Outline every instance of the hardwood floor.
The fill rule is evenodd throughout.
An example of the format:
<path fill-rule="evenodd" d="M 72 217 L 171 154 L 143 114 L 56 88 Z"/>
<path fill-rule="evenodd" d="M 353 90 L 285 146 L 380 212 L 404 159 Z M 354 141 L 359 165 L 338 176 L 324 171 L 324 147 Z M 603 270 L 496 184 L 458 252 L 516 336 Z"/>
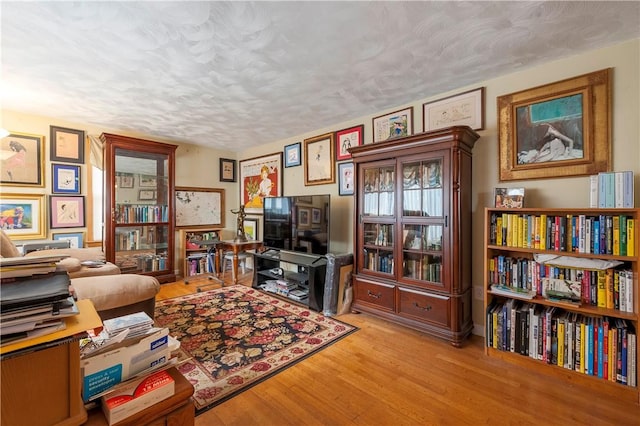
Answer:
<path fill-rule="evenodd" d="M 475 425 L 480 424 L 503 425 L 640 425 L 640 407 L 636 401 L 624 401 L 602 391 L 600 386 L 586 388 L 508 363 L 484 355 L 482 338 L 474 336 L 459 350 L 447 343 L 412 330 L 363 314 L 339 315 L 340 320 L 358 326 L 360 330 L 260 384 L 196 417 L 195 425 Z M 194 292 L 199 285 L 210 284 L 202 290 L 220 287 L 215 281 L 198 280 L 186 285 L 182 281 L 163 285 L 158 298 L 164 299 Z M 240 279 L 241 284 L 250 285 L 251 271 Z"/>

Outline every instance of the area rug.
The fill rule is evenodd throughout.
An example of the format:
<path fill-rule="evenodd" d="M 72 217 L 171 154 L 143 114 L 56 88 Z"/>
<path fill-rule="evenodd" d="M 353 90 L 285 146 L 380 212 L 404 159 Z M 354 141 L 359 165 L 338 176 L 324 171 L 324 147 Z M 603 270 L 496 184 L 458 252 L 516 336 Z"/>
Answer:
<path fill-rule="evenodd" d="M 194 385 L 195 390 L 193 398 L 198 415 L 315 353 L 342 338 L 356 331 L 356 327 L 270 295 L 255 289 L 240 285 L 236 285 L 156 302 L 155 320 L 158 326 L 169 328 L 171 335 L 180 341 L 180 358 L 188 360 L 178 366 L 179 371 Z"/>

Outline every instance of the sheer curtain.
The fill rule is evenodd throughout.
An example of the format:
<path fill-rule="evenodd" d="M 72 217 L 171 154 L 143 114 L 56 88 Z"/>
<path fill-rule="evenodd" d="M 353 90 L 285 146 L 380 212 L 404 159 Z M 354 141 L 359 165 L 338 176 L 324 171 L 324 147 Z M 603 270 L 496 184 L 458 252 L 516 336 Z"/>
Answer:
<path fill-rule="evenodd" d="M 88 227 L 89 234 L 88 238 L 92 241 L 103 241 L 104 222 L 104 143 L 97 135 L 88 135 L 90 158 L 90 167 L 88 171 L 89 178 L 88 195 L 87 206 L 88 204 L 89 229 Z"/>

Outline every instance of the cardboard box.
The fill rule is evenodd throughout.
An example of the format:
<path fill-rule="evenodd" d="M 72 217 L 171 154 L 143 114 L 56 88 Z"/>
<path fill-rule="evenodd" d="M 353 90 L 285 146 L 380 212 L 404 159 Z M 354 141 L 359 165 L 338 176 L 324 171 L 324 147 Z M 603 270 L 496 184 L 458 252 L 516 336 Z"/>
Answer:
<path fill-rule="evenodd" d="M 102 403 L 102 408 L 108 423 L 110 426 L 123 420 L 136 413 L 140 412 L 146 408 L 172 396 L 175 391 L 175 380 L 164 370 L 143 377 L 135 379 L 116 386 L 113 392 L 101 397 Z"/>
<path fill-rule="evenodd" d="M 81 360 L 82 378 L 83 387 L 82 392 L 83 401 L 88 402 L 115 385 L 147 369 L 167 363 L 170 357 L 168 329 L 164 328 L 132 345 L 121 347 Z"/>

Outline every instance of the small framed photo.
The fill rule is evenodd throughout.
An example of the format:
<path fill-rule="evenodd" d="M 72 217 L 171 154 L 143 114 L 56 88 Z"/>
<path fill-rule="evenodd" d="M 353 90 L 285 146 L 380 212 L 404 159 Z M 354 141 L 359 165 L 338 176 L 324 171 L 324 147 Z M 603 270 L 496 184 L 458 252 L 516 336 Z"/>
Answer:
<path fill-rule="evenodd" d="M 328 184 L 335 183 L 335 178 L 334 143 L 334 133 L 328 133 L 303 140 L 304 142 L 305 164 L 305 186 Z"/>
<path fill-rule="evenodd" d="M 155 200 L 156 198 L 156 191 L 152 190 L 139 190 L 138 199 L 138 200 L 143 201 L 148 201 Z"/>
<path fill-rule="evenodd" d="M 347 150 L 352 147 L 363 145 L 363 139 L 364 125 L 359 125 L 353 127 L 341 130 L 336 132 L 336 161 L 339 161 L 351 159 L 351 153 Z"/>
<path fill-rule="evenodd" d="M 52 164 L 52 193 L 80 194 L 80 165 Z"/>
<path fill-rule="evenodd" d="M 152 188 L 157 187 L 157 177 L 152 175 L 139 175 L 139 187 L 147 187 Z"/>
<path fill-rule="evenodd" d="M 237 182 L 236 173 L 236 160 L 232 159 L 220 158 L 220 182 Z"/>
<path fill-rule="evenodd" d="M 413 134 L 413 107 L 409 107 L 404 109 L 397 111 L 373 118 L 373 142 L 376 143 L 402 137 L 408 136 Z"/>
<path fill-rule="evenodd" d="M 298 208 L 298 225 L 301 226 L 309 226 L 310 224 L 310 209 L 308 208 Z"/>
<path fill-rule="evenodd" d="M 60 127 L 54 126 L 50 126 L 50 139 L 51 143 L 50 154 L 50 161 L 54 161 L 84 164 L 84 142 L 85 140 L 84 131 Z"/>
<path fill-rule="evenodd" d="M 313 224 L 317 224 L 321 223 L 321 209 L 317 208 L 312 208 L 312 222 Z"/>
<path fill-rule="evenodd" d="M 50 220 L 51 228 L 68 228 L 85 227 L 85 211 L 84 196 L 49 196 L 50 206 Z"/>
<path fill-rule="evenodd" d="M 424 131 L 431 131 L 453 126 L 461 126 L 465 125 L 475 130 L 480 130 L 484 129 L 484 87 L 476 89 L 452 96 L 423 104 L 423 127 Z"/>
<path fill-rule="evenodd" d="M 120 173 L 116 175 L 116 185 L 120 188 L 133 188 L 134 186 L 134 175 L 130 173 Z"/>
<path fill-rule="evenodd" d="M 284 149 L 285 168 L 289 167 L 300 166 L 301 164 L 301 143 L 297 141 L 297 143 L 286 145 Z"/>
<path fill-rule="evenodd" d="M 84 248 L 84 233 L 80 232 L 78 233 L 52 233 L 52 239 L 58 241 L 58 240 L 65 241 L 69 241 L 70 245 L 70 248 Z"/>
<path fill-rule="evenodd" d="M 243 224 L 246 237 L 251 240 L 257 241 L 259 236 L 259 218 L 245 218 Z"/>
<path fill-rule="evenodd" d="M 525 188 L 495 188 L 494 193 L 495 197 L 495 208 L 522 208 L 524 205 L 524 200 Z"/>
<path fill-rule="evenodd" d="M 354 195 L 354 162 L 346 162 L 338 164 L 339 186 L 339 195 Z"/>

